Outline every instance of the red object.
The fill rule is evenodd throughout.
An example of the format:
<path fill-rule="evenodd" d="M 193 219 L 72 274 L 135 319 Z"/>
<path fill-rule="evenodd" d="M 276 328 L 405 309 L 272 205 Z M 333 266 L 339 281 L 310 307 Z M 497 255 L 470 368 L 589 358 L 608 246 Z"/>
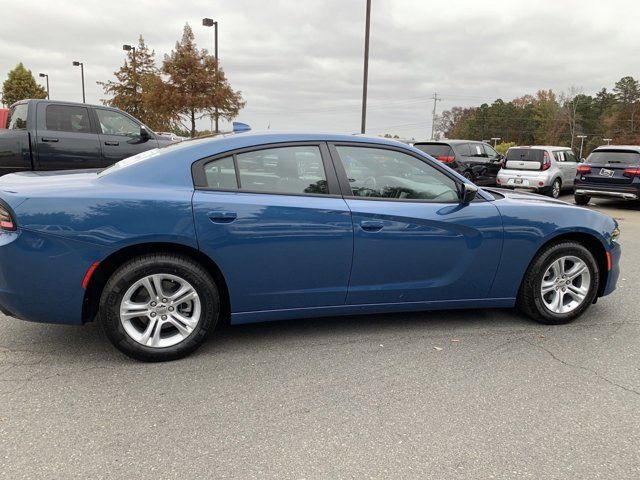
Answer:
<path fill-rule="evenodd" d="M 607 262 L 607 267 L 608 271 L 611 271 L 612 267 L 612 259 L 611 254 L 610 252 L 606 252 Z"/>
<path fill-rule="evenodd" d="M 9 109 L 5 108 L 0 108 L 0 129 L 6 129 L 8 125 L 6 124 L 8 123 Z"/>
<path fill-rule="evenodd" d="M 455 159 L 455 157 L 453 156 L 439 156 L 435 158 L 443 163 L 453 163 Z"/>
<path fill-rule="evenodd" d="M 539 186 L 544 186 L 544 182 L 540 181 L 539 184 Z"/>
<path fill-rule="evenodd" d="M 625 169 L 623 175 L 629 177 L 640 177 L 640 167 L 632 167 L 634 168 L 629 168 Z"/>
<path fill-rule="evenodd" d="M 579 165 L 577 168 L 577 173 L 585 174 L 590 173 L 591 173 L 592 168 L 588 165 Z"/>
<path fill-rule="evenodd" d="M 551 162 L 549 154 L 545 150 L 544 155 L 544 160 L 542 165 L 542 169 L 543 171 L 549 169 L 551 165 Z"/>
<path fill-rule="evenodd" d="M 82 281 L 82 285 L 83 289 L 86 289 L 90 281 L 93 274 L 97 268 L 99 266 L 100 262 L 93 262 L 95 263 L 91 264 L 86 273 Z"/>
<path fill-rule="evenodd" d="M 496 183 L 499 184 L 501 183 L 501 180 L 498 178 L 496 178 Z"/>

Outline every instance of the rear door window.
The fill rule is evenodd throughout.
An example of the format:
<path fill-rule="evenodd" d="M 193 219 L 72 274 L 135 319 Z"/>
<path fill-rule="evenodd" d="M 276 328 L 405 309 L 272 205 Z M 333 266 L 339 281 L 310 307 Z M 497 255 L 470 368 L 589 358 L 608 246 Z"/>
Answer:
<path fill-rule="evenodd" d="M 56 131 L 78 133 L 92 133 L 91 128 L 88 109 L 85 107 L 65 105 L 47 105 L 45 113 L 45 119 L 46 129 L 50 131 Z"/>
<path fill-rule="evenodd" d="M 626 150 L 613 150 L 600 150 L 592 152 L 590 156 L 587 158 L 586 163 L 593 165 L 627 165 L 636 166 L 640 165 L 640 153 Z"/>
<path fill-rule="evenodd" d="M 470 146 L 469 144 L 461 144 L 459 145 L 455 145 L 454 148 L 457 153 L 461 156 L 463 156 L 468 157 L 472 155 L 471 151 Z"/>

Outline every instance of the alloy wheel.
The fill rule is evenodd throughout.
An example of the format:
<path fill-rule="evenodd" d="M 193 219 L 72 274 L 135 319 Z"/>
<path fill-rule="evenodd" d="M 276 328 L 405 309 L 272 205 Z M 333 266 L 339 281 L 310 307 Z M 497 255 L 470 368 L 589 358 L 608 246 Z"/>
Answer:
<path fill-rule="evenodd" d="M 541 285 L 541 294 L 543 302 L 546 308 L 552 312 L 558 314 L 564 314 L 572 312 L 580 306 L 585 300 L 590 290 L 592 281 L 590 271 L 586 263 L 576 256 L 563 256 L 554 261 L 547 269 L 543 277 Z"/>
<path fill-rule="evenodd" d="M 201 315 L 201 301 L 195 289 L 189 282 L 175 275 L 167 274 L 152 274 L 144 277 L 135 282 L 125 293 L 120 304 L 120 321 L 127 334 L 138 343 L 153 348 L 164 348 L 173 346 L 183 341 L 192 333 L 199 323 Z"/>

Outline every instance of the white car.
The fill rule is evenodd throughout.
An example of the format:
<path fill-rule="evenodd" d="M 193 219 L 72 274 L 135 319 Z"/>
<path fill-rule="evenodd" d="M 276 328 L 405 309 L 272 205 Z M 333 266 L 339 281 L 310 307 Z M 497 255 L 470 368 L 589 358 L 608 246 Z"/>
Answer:
<path fill-rule="evenodd" d="M 508 150 L 496 180 L 498 186 L 505 188 L 516 188 L 528 190 L 558 198 L 563 190 L 573 188 L 579 162 L 577 157 L 570 148 L 554 146 L 516 146 Z"/>

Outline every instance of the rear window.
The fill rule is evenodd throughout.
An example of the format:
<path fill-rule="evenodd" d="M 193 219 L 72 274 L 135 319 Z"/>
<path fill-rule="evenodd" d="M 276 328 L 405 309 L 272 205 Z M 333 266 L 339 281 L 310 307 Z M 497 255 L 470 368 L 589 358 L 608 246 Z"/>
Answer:
<path fill-rule="evenodd" d="M 507 151 L 506 160 L 509 161 L 533 161 L 542 163 L 544 160 L 544 150 L 535 149 L 519 148 L 512 148 Z"/>
<path fill-rule="evenodd" d="M 632 165 L 636 166 L 640 164 L 640 153 L 626 150 L 599 150 L 591 153 L 586 162 L 592 165 L 600 165 L 615 164 Z"/>
<path fill-rule="evenodd" d="M 424 152 L 430 155 L 435 158 L 449 156 L 453 156 L 453 152 L 450 146 L 445 144 L 414 144 L 415 147 Z"/>
<path fill-rule="evenodd" d="M 11 111 L 9 116 L 9 120 L 7 128 L 11 130 L 22 130 L 27 128 L 27 122 L 28 104 L 24 103 L 15 106 Z"/>
<path fill-rule="evenodd" d="M 46 129 L 52 131 L 58 131 L 78 133 L 91 133 L 88 109 L 84 107 L 61 105 L 47 105 L 45 116 Z"/>

